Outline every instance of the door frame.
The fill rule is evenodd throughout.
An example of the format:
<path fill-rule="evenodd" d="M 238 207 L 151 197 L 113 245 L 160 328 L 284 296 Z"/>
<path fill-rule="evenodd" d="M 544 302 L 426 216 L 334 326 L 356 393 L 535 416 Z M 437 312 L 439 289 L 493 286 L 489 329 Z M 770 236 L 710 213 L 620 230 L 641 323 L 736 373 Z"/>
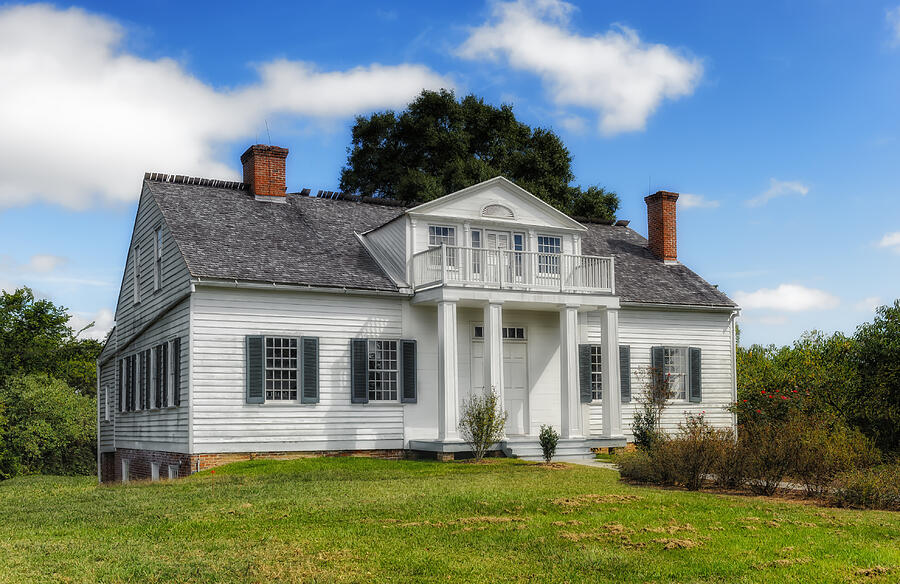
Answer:
<path fill-rule="evenodd" d="M 528 341 L 528 327 L 520 324 L 512 323 L 507 324 L 505 322 L 503 328 L 520 328 L 524 329 L 524 338 L 520 339 L 502 339 L 502 343 L 505 347 L 507 343 L 525 346 L 524 363 L 524 420 L 523 418 L 524 432 L 521 434 L 511 434 L 514 436 L 529 436 L 531 427 L 530 410 L 530 395 L 531 391 L 529 370 Z M 483 336 L 479 338 L 475 337 L 475 327 L 481 327 L 483 332 L 483 322 L 477 321 L 469 322 L 470 328 L 470 347 L 476 343 L 480 344 L 483 348 L 484 342 Z M 471 373 L 472 369 L 472 364 L 475 354 L 470 348 L 469 354 L 470 384 L 470 393 L 477 390 L 471 382 L 474 377 Z M 504 402 L 506 398 L 506 387 L 504 387 Z M 482 365 L 484 357 L 484 352 L 482 349 Z M 505 402 L 503 406 L 505 412 L 506 410 Z M 504 383 L 506 383 L 506 376 L 504 376 Z M 484 385 L 481 390 L 484 391 Z"/>

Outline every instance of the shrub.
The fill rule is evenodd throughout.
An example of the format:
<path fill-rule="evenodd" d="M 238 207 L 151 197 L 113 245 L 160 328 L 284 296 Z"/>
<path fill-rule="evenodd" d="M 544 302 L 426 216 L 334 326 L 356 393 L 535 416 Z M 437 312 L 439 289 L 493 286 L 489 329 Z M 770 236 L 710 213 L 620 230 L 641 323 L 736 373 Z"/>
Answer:
<path fill-rule="evenodd" d="M 67 475 L 92 474 L 96 467 L 95 437 L 96 433 L 96 414 L 94 398 L 78 394 L 63 381 L 39 374 L 10 377 L 0 389 L 0 478 L 8 478 L 15 475 L 41 473 Z"/>
<path fill-rule="evenodd" d="M 848 427 L 838 419 L 820 415 L 803 417 L 799 430 L 799 449 L 789 474 L 803 484 L 809 496 L 821 495 L 825 493 L 837 475 L 843 472 L 870 467 L 880 462 L 880 454 L 871 442 L 859 431 Z"/>
<path fill-rule="evenodd" d="M 841 474 L 836 478 L 831 496 L 832 502 L 839 505 L 900 511 L 900 463 L 896 463 L 860 470 L 853 470 Z"/>
<path fill-rule="evenodd" d="M 668 374 L 663 375 L 661 371 L 653 368 L 648 368 L 641 374 L 644 378 L 644 390 L 639 399 L 639 407 L 635 411 L 632 426 L 632 432 L 636 446 L 649 451 L 659 442 L 665 438 L 660 426 L 663 412 L 673 394 L 670 377 Z"/>
<path fill-rule="evenodd" d="M 459 427 L 464 441 L 468 443 L 476 460 L 480 461 L 489 448 L 503 438 L 507 414 L 501 407 L 497 393 L 492 389 L 490 393 L 483 395 L 475 394 L 464 403 Z"/>
<path fill-rule="evenodd" d="M 614 461 L 618 468 L 622 478 L 636 482 L 653 483 L 659 483 L 659 477 L 655 469 L 649 452 L 643 449 L 637 449 L 631 452 L 625 452 L 615 455 Z"/>
<path fill-rule="evenodd" d="M 743 443 L 736 440 L 733 432 L 727 430 L 728 437 L 717 443 L 717 453 L 712 471 L 715 476 L 716 487 L 728 489 L 736 489 L 741 487 L 746 483 L 748 470 L 747 457 Z"/>
<path fill-rule="evenodd" d="M 545 462 L 550 462 L 555 453 L 559 438 L 559 433 L 554 430 L 552 426 L 545 425 L 541 425 L 539 436 L 539 440 Z"/>
<path fill-rule="evenodd" d="M 755 422 L 744 424 L 740 432 L 741 450 L 746 456 L 748 486 L 755 494 L 772 495 L 793 467 L 795 460 L 799 452 L 799 435 L 800 423 L 796 418 L 791 420 L 771 423 Z"/>
<path fill-rule="evenodd" d="M 719 465 L 718 459 L 723 449 L 722 443 L 733 442 L 730 431 L 713 428 L 704 418 L 703 414 L 695 415 L 687 414 L 679 426 L 679 434 L 672 439 L 666 441 L 658 456 L 663 457 L 672 465 L 672 472 L 675 483 L 685 486 L 688 490 L 698 490 L 707 476 Z"/>

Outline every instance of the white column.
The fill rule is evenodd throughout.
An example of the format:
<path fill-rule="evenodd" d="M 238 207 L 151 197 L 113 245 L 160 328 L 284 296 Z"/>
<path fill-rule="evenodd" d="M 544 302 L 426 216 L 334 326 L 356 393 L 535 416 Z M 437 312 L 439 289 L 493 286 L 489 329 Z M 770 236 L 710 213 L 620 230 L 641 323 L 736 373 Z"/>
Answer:
<path fill-rule="evenodd" d="M 602 437 L 622 437 L 620 372 L 619 363 L 618 316 L 618 309 L 607 308 L 601 311 L 601 344 L 603 371 L 602 376 Z"/>
<path fill-rule="evenodd" d="M 566 306 L 560 310 L 560 362 L 561 384 L 561 437 L 568 438 L 583 436 L 583 417 L 581 413 L 578 366 L 578 306 Z"/>
<path fill-rule="evenodd" d="M 501 407 L 504 407 L 503 351 L 502 326 L 502 303 L 489 302 L 484 308 L 483 330 L 484 340 L 484 380 L 486 393 L 493 389 L 497 393 Z"/>
<path fill-rule="evenodd" d="M 439 438 L 443 440 L 448 439 L 458 439 L 458 414 L 459 410 L 458 391 L 458 359 L 457 306 L 455 301 L 440 301 L 438 306 L 438 390 Z"/>

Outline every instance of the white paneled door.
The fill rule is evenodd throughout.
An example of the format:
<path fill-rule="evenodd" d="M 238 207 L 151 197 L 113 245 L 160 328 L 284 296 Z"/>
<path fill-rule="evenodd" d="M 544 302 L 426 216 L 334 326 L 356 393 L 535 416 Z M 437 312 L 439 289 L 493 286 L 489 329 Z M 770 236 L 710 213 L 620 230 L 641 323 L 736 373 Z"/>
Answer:
<path fill-rule="evenodd" d="M 507 341 L 503 342 L 504 392 L 504 408 L 508 414 L 506 429 L 506 435 L 527 435 L 529 431 L 527 360 L 527 342 Z M 471 365 L 472 394 L 481 394 L 484 390 L 484 372 L 483 358 L 484 344 L 481 340 L 472 341 Z M 462 403 L 465 392 L 460 392 Z"/>

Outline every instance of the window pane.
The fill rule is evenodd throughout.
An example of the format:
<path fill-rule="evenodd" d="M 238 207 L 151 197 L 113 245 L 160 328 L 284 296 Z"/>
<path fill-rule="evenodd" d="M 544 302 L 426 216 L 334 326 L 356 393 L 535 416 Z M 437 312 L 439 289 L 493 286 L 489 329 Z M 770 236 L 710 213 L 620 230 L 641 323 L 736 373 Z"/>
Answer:
<path fill-rule="evenodd" d="M 266 337 L 266 371 L 265 376 L 266 400 L 297 400 L 297 376 L 298 356 L 296 339 L 292 338 L 272 337 Z"/>
<path fill-rule="evenodd" d="M 593 400 L 598 400 L 602 399 L 602 371 L 601 348 L 599 345 L 591 345 L 591 391 Z"/>
<path fill-rule="evenodd" d="M 370 401 L 390 401 L 398 399 L 398 340 L 369 340 L 369 375 L 368 392 Z"/>

